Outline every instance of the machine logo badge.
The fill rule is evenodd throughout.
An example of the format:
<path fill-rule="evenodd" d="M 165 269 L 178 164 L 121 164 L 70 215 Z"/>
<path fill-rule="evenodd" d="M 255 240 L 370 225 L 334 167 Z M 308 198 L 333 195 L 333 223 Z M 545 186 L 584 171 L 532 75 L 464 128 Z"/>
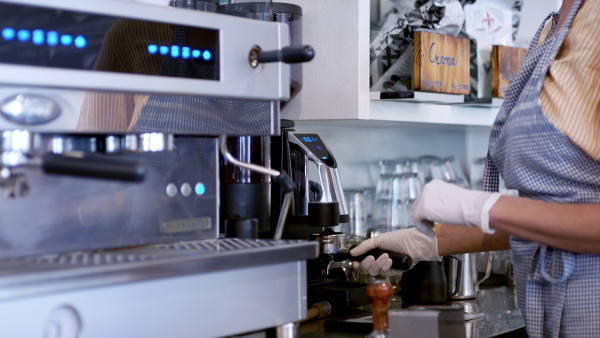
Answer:
<path fill-rule="evenodd" d="M 211 217 L 201 217 L 197 218 L 182 219 L 165 221 L 164 220 L 162 227 L 162 232 L 166 234 L 180 233 L 183 232 L 195 231 L 210 230 L 211 228 Z"/>
<path fill-rule="evenodd" d="M 39 125 L 48 123 L 59 117 L 61 113 L 61 106 L 55 101 L 46 97 L 34 94 L 16 94 L 5 98 L 4 100 L 0 101 L 0 114 L 5 118 L 16 123 L 23 125 Z"/>

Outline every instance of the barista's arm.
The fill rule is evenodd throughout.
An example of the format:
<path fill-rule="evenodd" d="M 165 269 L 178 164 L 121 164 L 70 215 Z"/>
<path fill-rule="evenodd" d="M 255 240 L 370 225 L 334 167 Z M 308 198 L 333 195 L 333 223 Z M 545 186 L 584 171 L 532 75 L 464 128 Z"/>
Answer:
<path fill-rule="evenodd" d="M 484 234 L 480 229 L 469 227 L 444 224 L 436 224 L 435 231 L 438 241 L 438 251 L 440 256 L 477 252 L 505 250 L 510 249 L 509 244 L 509 234 L 498 230 L 494 235 Z"/>
<path fill-rule="evenodd" d="M 502 196 L 493 206 L 489 214 L 490 228 L 506 232 L 521 238 L 541 243 L 553 247 L 578 253 L 591 254 L 600 254 L 600 204 L 573 204 L 553 203 L 518 197 Z"/>
<path fill-rule="evenodd" d="M 508 234 L 512 234 L 518 237 L 573 252 L 588 254 L 600 254 L 600 204 L 573 204 L 553 203 L 518 197 L 502 196 L 494 205 L 489 214 L 490 228 L 495 229 L 496 233 L 492 235 L 485 234 L 478 228 L 440 224 L 436 225 L 436 234 L 438 241 L 439 256 L 470 252 L 476 252 L 509 249 Z"/>
<path fill-rule="evenodd" d="M 465 189 L 439 180 L 434 180 L 423 187 L 421 193 L 411 208 L 411 214 L 417 228 L 425 233 L 429 233 L 434 223 L 465 225 L 475 228 L 475 232 L 468 228 L 463 229 L 442 225 L 435 226 L 439 243 L 438 247 L 440 255 L 451 253 L 471 252 L 489 250 L 495 246 L 507 247 L 506 235 L 500 234 L 495 237 L 484 236 L 480 229 L 491 229 L 549 246 L 578 253 L 593 254 L 600 254 L 600 204 L 573 204 L 548 202 L 521 197 L 503 196 L 499 194 Z"/>

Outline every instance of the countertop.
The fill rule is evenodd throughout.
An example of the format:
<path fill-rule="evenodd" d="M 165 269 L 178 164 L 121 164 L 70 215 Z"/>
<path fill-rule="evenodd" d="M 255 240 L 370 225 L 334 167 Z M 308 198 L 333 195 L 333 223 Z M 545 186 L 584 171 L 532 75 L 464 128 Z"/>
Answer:
<path fill-rule="evenodd" d="M 517 306 L 516 291 L 514 287 L 506 286 L 483 286 L 476 299 L 448 302 L 447 304 L 458 304 L 464 306 L 466 317 L 477 317 L 465 322 L 466 338 L 505 337 L 526 337 L 524 326 L 524 320 Z M 340 315 L 332 316 L 317 320 L 308 321 L 300 325 L 299 333 L 301 338 L 335 337 L 345 337 L 352 338 L 364 337 L 364 333 L 332 331 L 330 323 L 350 320 L 361 322 L 368 322 L 370 314 L 368 305 L 364 307 Z M 402 302 L 398 295 L 394 294 L 390 301 L 390 311 L 400 309 Z"/>

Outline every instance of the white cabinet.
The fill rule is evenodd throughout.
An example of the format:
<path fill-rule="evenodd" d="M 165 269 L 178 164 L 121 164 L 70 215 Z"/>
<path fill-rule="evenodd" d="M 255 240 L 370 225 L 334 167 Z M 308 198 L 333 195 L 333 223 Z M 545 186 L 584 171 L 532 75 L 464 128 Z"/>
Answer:
<path fill-rule="evenodd" d="M 287 105 L 282 113 L 282 118 L 295 120 L 320 119 L 369 119 L 369 8 L 370 4 L 369 0 L 293 0 L 289 1 L 302 7 L 303 43 L 313 46 L 315 50 L 314 60 L 303 65 L 303 88 L 297 97 Z"/>
<path fill-rule="evenodd" d="M 339 163 L 344 186 L 355 188 L 374 185 L 371 166 L 376 160 L 428 154 L 441 156 L 456 155 L 466 169 L 474 158 L 485 156 L 490 128 L 498 111 L 497 104 L 486 107 L 468 107 L 456 105 L 444 105 L 395 100 L 370 100 L 369 85 L 369 50 L 370 0 L 290 0 L 303 8 L 303 43 L 314 46 L 316 54 L 314 60 L 303 65 L 303 88 L 299 95 L 287 105 L 281 113 L 282 118 L 296 121 L 297 130 L 320 133 Z M 530 38 L 547 13 L 558 8 L 560 0 L 525 0 L 522 15 L 523 30 L 519 34 L 521 40 Z"/>
<path fill-rule="evenodd" d="M 431 123 L 444 123 L 466 125 L 491 125 L 497 109 L 477 108 L 468 108 L 448 105 L 444 106 L 432 104 L 415 104 L 409 99 L 399 101 L 390 101 L 370 100 L 369 85 L 369 44 L 370 0 L 291 0 L 303 8 L 303 42 L 313 46 L 315 50 L 315 59 L 303 65 L 303 89 L 296 98 L 287 105 L 281 114 L 282 118 L 295 120 L 374 120 Z"/>

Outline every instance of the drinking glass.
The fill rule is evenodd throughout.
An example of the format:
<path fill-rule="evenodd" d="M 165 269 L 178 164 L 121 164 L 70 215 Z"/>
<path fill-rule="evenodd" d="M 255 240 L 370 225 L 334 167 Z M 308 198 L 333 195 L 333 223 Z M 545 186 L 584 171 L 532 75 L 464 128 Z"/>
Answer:
<path fill-rule="evenodd" d="M 402 158 L 393 160 L 383 160 L 379 161 L 380 170 L 380 174 L 389 174 L 412 173 L 416 173 L 421 181 L 421 185 L 423 185 L 425 181 L 425 172 L 422 167 L 419 159 L 415 158 L 406 157 Z"/>
<path fill-rule="evenodd" d="M 376 192 L 374 215 L 374 227 L 381 232 L 384 232 L 407 228 L 414 225 L 410 215 L 410 209 L 419 194 L 421 190 L 421 182 L 417 173 L 409 172 L 410 173 L 388 174 L 382 174 L 381 173 Z"/>
<path fill-rule="evenodd" d="M 454 155 L 444 159 L 449 171 L 451 172 L 453 177 L 456 182 L 455 184 L 467 189 L 470 189 L 470 183 L 465 174 L 465 172 L 459 162 Z"/>
<path fill-rule="evenodd" d="M 402 228 L 406 228 L 413 227 L 414 223 L 411 216 L 411 207 L 421 191 L 421 181 L 417 173 L 412 172 L 408 173 L 403 173 L 402 176 L 404 192 L 403 213 L 404 219 L 402 223 Z"/>
<path fill-rule="evenodd" d="M 449 157 L 432 162 L 431 167 L 431 175 L 432 179 L 439 179 L 443 181 L 457 185 L 464 188 L 470 189 L 470 185 L 462 168 L 454 156 Z"/>
<path fill-rule="evenodd" d="M 399 159 L 383 160 L 379 160 L 380 174 L 392 174 L 399 173 L 403 172 L 403 167 L 405 166 L 406 162 L 410 160 L 411 159 L 405 158 L 401 158 Z"/>
<path fill-rule="evenodd" d="M 367 219 L 366 204 L 364 192 L 361 188 L 357 190 L 345 190 L 344 192 L 349 214 L 349 228 L 347 234 L 350 240 L 357 240 L 364 239 L 367 228 Z"/>
<path fill-rule="evenodd" d="M 470 170 L 470 182 L 472 190 L 483 190 L 483 177 L 486 158 L 477 158 L 472 164 Z"/>
<path fill-rule="evenodd" d="M 425 184 L 429 182 L 433 179 L 432 174 L 432 166 L 436 163 L 440 161 L 440 158 L 436 156 L 430 155 L 423 155 L 418 158 L 419 166 L 422 173 L 423 180 L 423 184 Z"/>
<path fill-rule="evenodd" d="M 399 174 L 381 174 L 376 188 L 373 216 L 373 227 L 381 232 L 386 232 L 391 231 L 399 227 L 403 220 L 403 206 L 402 204 L 404 199 L 402 186 L 401 175 Z"/>

